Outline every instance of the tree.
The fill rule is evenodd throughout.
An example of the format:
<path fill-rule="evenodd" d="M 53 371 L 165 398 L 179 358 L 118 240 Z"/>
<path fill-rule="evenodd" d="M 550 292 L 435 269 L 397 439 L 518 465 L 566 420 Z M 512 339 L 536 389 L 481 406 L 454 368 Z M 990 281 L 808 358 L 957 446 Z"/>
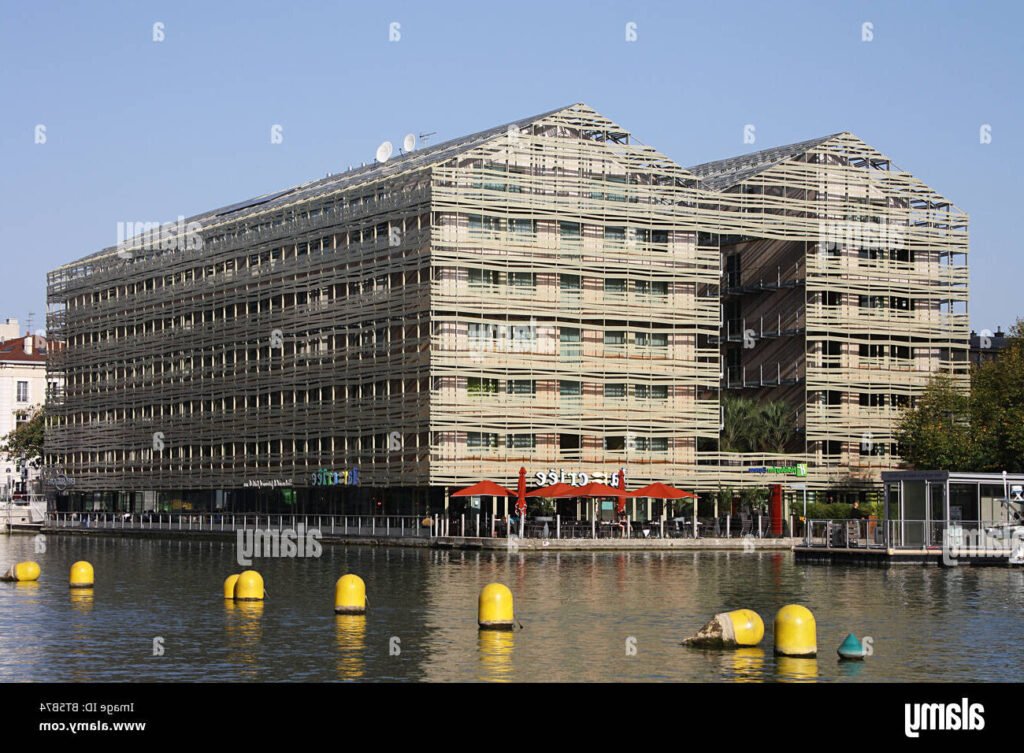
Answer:
<path fill-rule="evenodd" d="M 958 471 L 993 471 L 1024 472 L 1024 323 L 1020 319 L 1010 330 L 1007 345 L 998 358 L 973 368 L 968 394 L 947 376 L 934 376 L 916 407 L 903 413 L 896 435 L 904 461 L 913 468 Z"/>
<path fill-rule="evenodd" d="M 722 399 L 724 422 L 721 438 L 722 451 L 739 452 L 782 453 L 796 432 L 794 411 L 786 401 L 778 400 L 759 403 L 749 398 L 731 395 L 725 395 Z"/>
<path fill-rule="evenodd" d="M 904 412 L 897 426 L 896 437 L 903 460 L 912 467 L 923 470 L 947 470 L 954 471 L 969 470 L 975 459 L 971 420 L 971 398 L 948 375 L 937 375 L 932 378 L 915 407 Z"/>
<path fill-rule="evenodd" d="M 44 445 L 45 413 L 45 408 L 37 407 L 28 418 L 0 440 L 0 449 L 13 459 L 28 462 L 36 462 L 42 457 Z"/>
<path fill-rule="evenodd" d="M 721 450 L 728 452 L 749 452 L 757 442 L 757 438 L 754 432 L 757 403 L 749 398 L 726 394 L 721 401 L 723 412 L 723 427 L 721 435 Z"/>
<path fill-rule="evenodd" d="M 764 452 L 784 453 L 795 432 L 795 418 L 792 407 L 784 401 L 776 400 L 762 404 L 759 408 L 757 419 L 758 427 L 757 431 L 760 441 L 760 450 Z"/>
<path fill-rule="evenodd" d="M 993 471 L 1024 472 L 1024 339 L 1023 322 L 1019 320 L 1010 330 L 1007 345 L 998 358 L 975 368 L 972 373 L 970 405 L 976 467 L 972 470 Z"/>

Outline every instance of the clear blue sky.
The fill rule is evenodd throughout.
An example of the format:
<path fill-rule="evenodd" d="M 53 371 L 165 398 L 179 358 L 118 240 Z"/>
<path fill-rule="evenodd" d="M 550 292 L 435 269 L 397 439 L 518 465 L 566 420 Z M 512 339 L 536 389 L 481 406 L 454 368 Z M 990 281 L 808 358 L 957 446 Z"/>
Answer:
<path fill-rule="evenodd" d="M 971 214 L 972 327 L 1007 326 L 1024 313 L 1018 195 L 1022 164 L 1022 4 L 945 2 L 534 2 L 260 2 L 3 2 L 0 11 L 0 242 L 5 260 L 0 317 L 35 315 L 34 329 L 44 325 L 46 271 L 116 242 L 117 222 L 167 221 L 312 179 L 371 159 L 383 139 L 399 143 L 404 133 L 436 131 L 435 142 L 579 101 L 586 102 L 684 166 L 849 129 Z M 743 144 L 744 125 L 756 126 L 756 144 Z M 979 144 L 979 128 L 991 125 L 992 143 Z M 624 41 L 628 22 L 636 23 L 636 42 Z M 274 124 L 282 126 L 283 143 L 270 143 Z M 400 41 L 389 42 L 390 22 L 399 23 Z M 45 125 L 46 144 L 34 144 L 38 124 Z M 864 22 L 872 24 L 873 41 L 861 41 Z M 164 41 L 152 42 L 156 22 L 163 23 Z"/>

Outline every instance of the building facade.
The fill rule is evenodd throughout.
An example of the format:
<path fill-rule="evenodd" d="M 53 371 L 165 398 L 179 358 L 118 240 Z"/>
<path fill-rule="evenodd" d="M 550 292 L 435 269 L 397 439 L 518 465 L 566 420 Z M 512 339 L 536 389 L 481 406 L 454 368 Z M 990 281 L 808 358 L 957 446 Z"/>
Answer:
<path fill-rule="evenodd" d="M 22 332 L 18 320 L 8 318 L 0 327 L 0 437 L 5 437 L 33 416 L 45 403 L 49 392 L 46 367 L 47 343 L 44 337 Z M 4 499 L 31 494 L 37 490 L 41 472 L 39 465 L 0 452 L 0 498 Z"/>
<path fill-rule="evenodd" d="M 49 275 L 48 333 L 62 344 L 50 357 L 51 375 L 65 384 L 52 401 L 47 437 L 47 465 L 75 485 L 61 504 L 148 508 L 155 504 L 232 509 L 291 504 L 301 509 L 418 512 L 443 505 L 447 491 L 486 477 L 510 485 L 525 467 L 532 483 L 548 476 L 599 480 L 625 468 L 630 487 L 657 480 L 700 490 L 764 482 L 764 470 L 804 464 L 809 486 L 872 481 L 896 457 L 865 465 L 852 449 L 867 431 L 886 443 L 893 412 L 860 410 L 861 393 L 914 395 L 933 370 L 956 371 L 968 339 L 942 301 L 966 301 L 966 266 L 949 265 L 945 255 L 966 253 L 965 218 L 907 175 L 889 171 L 871 149 L 846 133 L 821 140 L 769 165 L 755 155 L 753 170 L 715 162 L 686 171 L 586 105 L 578 104 L 204 214 L 64 266 Z M 777 456 L 755 457 L 718 452 L 721 391 L 733 389 L 775 392 L 799 407 L 804 442 Z M 850 221 L 854 209 L 899 225 L 915 253 L 863 261 L 863 239 L 843 237 L 822 252 L 822 221 Z M 859 347 L 877 332 L 894 341 L 912 335 L 915 368 L 902 370 L 895 356 L 879 361 L 879 378 L 864 378 Z M 864 295 L 920 299 L 912 327 L 896 305 L 871 320 L 858 303 Z M 735 356 L 736 319 L 745 335 L 756 318 L 755 347 Z M 847 296 L 838 311 L 827 302 L 832 292 Z"/>

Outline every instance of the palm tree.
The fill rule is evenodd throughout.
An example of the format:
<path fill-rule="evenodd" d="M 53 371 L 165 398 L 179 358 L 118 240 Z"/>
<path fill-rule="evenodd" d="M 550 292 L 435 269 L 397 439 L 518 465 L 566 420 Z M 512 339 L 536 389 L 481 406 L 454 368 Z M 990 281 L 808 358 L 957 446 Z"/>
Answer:
<path fill-rule="evenodd" d="M 760 404 L 757 417 L 758 433 L 761 443 L 759 450 L 763 452 L 784 453 L 795 432 L 795 417 L 791 406 L 783 400 L 775 400 Z"/>
<path fill-rule="evenodd" d="M 756 402 L 750 398 L 728 394 L 723 396 L 721 402 L 723 410 L 723 426 L 720 445 L 722 450 L 728 452 L 750 452 L 758 444 L 756 415 L 758 407 Z"/>

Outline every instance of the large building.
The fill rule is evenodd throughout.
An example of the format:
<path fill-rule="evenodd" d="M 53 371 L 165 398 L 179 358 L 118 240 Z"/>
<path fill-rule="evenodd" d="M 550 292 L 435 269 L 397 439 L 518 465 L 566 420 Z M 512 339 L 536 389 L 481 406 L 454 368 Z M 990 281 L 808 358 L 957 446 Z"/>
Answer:
<path fill-rule="evenodd" d="M 898 460 L 891 452 L 892 416 L 938 369 L 957 374 L 966 366 L 967 318 L 947 305 L 966 304 L 966 218 L 945 201 L 849 134 L 684 170 L 586 105 L 578 104 L 193 217 L 62 267 L 49 275 L 48 333 L 62 344 L 50 358 L 50 371 L 67 385 L 53 401 L 46 442 L 50 470 L 75 484 L 61 504 L 230 506 L 418 512 L 442 504 L 447 490 L 487 477 L 511 485 L 523 466 L 532 477 L 607 478 L 624 467 L 630 487 L 656 480 L 702 490 L 764 482 L 765 471 L 804 463 L 810 488 L 869 485 Z M 721 392 L 734 388 L 781 397 L 800 409 L 801 442 L 785 454 L 765 457 L 718 452 Z M 859 223 L 882 226 L 883 240 L 850 233 Z M 857 452 L 866 432 L 887 454 Z"/>

